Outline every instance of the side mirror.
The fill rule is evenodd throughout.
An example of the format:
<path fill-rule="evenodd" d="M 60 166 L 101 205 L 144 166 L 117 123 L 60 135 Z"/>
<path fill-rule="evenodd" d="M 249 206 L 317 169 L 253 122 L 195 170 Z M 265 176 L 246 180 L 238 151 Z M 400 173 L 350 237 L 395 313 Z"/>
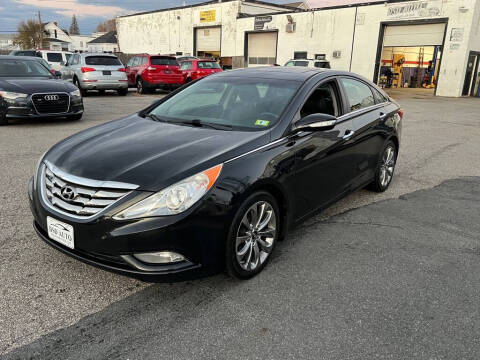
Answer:
<path fill-rule="evenodd" d="M 324 130 L 333 128 L 337 122 L 337 117 L 327 114 L 319 113 L 315 113 L 306 116 L 298 121 L 295 125 L 293 132 L 304 131 L 302 130 L 313 131 Z"/>
<path fill-rule="evenodd" d="M 57 79 L 61 79 L 62 75 L 63 74 L 59 71 L 55 71 L 54 74 L 54 75 Z"/>

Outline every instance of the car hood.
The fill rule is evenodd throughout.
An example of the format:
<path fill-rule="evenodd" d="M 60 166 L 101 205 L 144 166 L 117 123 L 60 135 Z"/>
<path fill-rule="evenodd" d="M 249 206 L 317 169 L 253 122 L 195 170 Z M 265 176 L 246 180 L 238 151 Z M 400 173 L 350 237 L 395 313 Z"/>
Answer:
<path fill-rule="evenodd" d="M 31 94 L 35 93 L 54 92 L 69 92 L 73 91 L 77 88 L 68 82 L 63 80 L 52 79 L 38 78 L 0 78 L 0 90 L 22 93 Z"/>
<path fill-rule="evenodd" d="M 252 132 L 226 131 L 158 122 L 136 115 L 91 128 L 70 137 L 55 145 L 46 155 L 44 159 L 66 172 L 73 175 L 101 181 L 118 181 L 138 185 L 140 190 L 157 191 L 185 178 L 268 143 L 270 137 L 268 131 Z"/>

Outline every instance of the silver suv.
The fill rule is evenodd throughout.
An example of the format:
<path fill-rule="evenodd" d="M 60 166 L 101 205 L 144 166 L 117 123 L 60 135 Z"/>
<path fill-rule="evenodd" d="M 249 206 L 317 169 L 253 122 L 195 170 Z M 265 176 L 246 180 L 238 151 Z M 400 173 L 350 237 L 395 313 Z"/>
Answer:
<path fill-rule="evenodd" d="M 62 79 L 72 81 L 80 90 L 83 97 L 87 96 L 87 90 L 98 90 L 101 94 L 106 90 L 116 90 L 119 95 L 127 95 L 128 91 L 128 82 L 124 66 L 116 56 L 112 54 L 102 53 L 75 53 L 69 60 L 62 71 Z"/>

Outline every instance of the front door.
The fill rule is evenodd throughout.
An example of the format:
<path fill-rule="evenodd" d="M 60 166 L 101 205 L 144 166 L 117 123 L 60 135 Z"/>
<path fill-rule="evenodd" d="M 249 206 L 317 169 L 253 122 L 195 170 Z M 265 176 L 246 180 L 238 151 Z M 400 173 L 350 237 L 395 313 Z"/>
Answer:
<path fill-rule="evenodd" d="M 354 122 L 350 119 L 340 120 L 332 129 L 317 131 L 304 131 L 296 134 L 292 138 L 295 142 L 296 155 L 295 164 L 295 182 L 292 189 L 295 201 L 293 206 L 294 215 L 296 220 L 334 201 L 347 191 L 349 181 L 354 175 L 354 169 L 355 155 L 351 149 L 355 136 Z M 336 80 L 327 81 L 321 84 L 314 90 L 301 109 L 297 118 L 301 118 L 314 113 L 323 113 L 338 116 L 342 115 L 343 109 L 340 93 L 339 86 Z"/>

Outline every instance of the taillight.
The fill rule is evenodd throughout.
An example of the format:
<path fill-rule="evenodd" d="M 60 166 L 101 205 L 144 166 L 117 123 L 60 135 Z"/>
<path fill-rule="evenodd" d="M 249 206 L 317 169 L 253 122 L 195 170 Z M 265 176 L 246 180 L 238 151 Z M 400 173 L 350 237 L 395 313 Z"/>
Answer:
<path fill-rule="evenodd" d="M 401 109 L 399 109 L 398 111 L 398 115 L 401 116 L 399 117 L 403 119 L 404 111 Z"/>
<path fill-rule="evenodd" d="M 54 69 L 50 69 L 50 72 L 55 75 L 55 70 Z"/>
<path fill-rule="evenodd" d="M 96 69 L 89 67 L 81 67 L 81 72 L 83 73 L 96 71 Z"/>
<path fill-rule="evenodd" d="M 117 70 L 117 71 L 122 72 L 126 72 L 126 69 L 124 68 L 120 68 L 118 69 Z"/>

